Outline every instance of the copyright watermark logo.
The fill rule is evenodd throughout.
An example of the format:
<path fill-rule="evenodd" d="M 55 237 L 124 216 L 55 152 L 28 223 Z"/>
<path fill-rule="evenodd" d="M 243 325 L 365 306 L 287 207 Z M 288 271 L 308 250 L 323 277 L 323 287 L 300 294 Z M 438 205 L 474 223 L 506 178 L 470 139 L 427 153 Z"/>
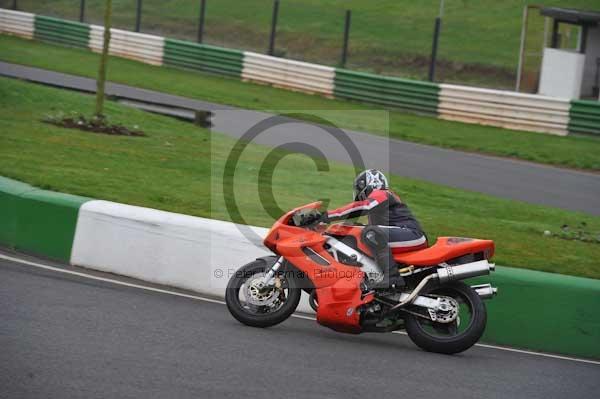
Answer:
<path fill-rule="evenodd" d="M 257 257 L 271 254 L 262 244 L 267 229 L 251 227 L 258 225 L 269 226 L 289 210 L 314 201 L 323 201 L 322 209 L 341 206 L 352 200 L 352 185 L 356 175 L 367 168 L 376 168 L 385 171 L 389 170 L 388 113 L 383 111 L 281 111 L 276 114 L 264 114 L 233 110 L 220 112 L 215 120 L 214 131 L 227 131 L 226 135 L 214 134 L 211 139 L 211 218 L 235 222 L 234 231 L 213 234 L 210 240 L 210 253 L 213 284 L 226 285 L 228 278 L 222 266 L 237 268 Z M 358 124 L 363 121 L 370 129 L 379 132 L 378 136 L 348 131 L 339 127 L 350 124 Z M 217 272 L 216 265 L 221 265 L 221 272 Z"/>

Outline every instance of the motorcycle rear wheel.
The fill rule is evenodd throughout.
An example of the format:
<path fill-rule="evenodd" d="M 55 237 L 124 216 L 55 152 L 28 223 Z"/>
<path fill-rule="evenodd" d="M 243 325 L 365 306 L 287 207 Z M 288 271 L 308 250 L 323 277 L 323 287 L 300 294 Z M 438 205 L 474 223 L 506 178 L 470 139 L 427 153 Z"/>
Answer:
<path fill-rule="evenodd" d="M 258 259 L 241 267 L 229 280 L 225 297 L 227 306 L 229 311 L 235 319 L 248 326 L 263 328 L 272 326 L 280 323 L 287 319 L 297 308 L 301 295 L 301 289 L 297 287 L 297 281 L 292 278 L 287 278 L 279 272 L 278 276 L 281 288 L 276 290 L 257 294 L 258 297 L 240 299 L 240 290 L 244 295 L 254 290 L 247 290 L 245 284 L 252 284 L 253 279 L 267 272 L 276 261 L 276 257 Z M 262 300 L 266 305 L 260 305 Z M 274 299 L 272 295 L 278 296 Z"/>
<path fill-rule="evenodd" d="M 405 319 L 407 332 L 412 341 L 421 348 L 427 351 L 446 354 L 455 354 L 466 350 L 473 346 L 481 337 L 485 329 L 487 320 L 487 313 L 483 301 L 475 291 L 468 285 L 460 281 L 441 285 L 435 285 L 422 291 L 421 295 L 441 295 L 451 297 L 459 302 L 460 308 L 459 316 L 455 322 L 448 324 L 437 323 L 411 314 L 407 315 Z"/>

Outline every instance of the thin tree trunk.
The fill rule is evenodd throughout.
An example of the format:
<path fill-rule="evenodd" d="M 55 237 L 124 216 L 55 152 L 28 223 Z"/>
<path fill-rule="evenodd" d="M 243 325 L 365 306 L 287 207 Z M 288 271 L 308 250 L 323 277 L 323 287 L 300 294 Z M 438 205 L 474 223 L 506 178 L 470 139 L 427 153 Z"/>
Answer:
<path fill-rule="evenodd" d="M 112 8 L 112 0 L 106 0 L 105 6 L 104 23 L 104 32 L 103 49 L 101 57 L 97 82 L 96 109 L 94 114 L 98 117 L 103 117 L 103 111 L 105 92 L 106 71 L 107 67 L 109 47 L 111 36 L 110 30 L 111 26 Z"/>

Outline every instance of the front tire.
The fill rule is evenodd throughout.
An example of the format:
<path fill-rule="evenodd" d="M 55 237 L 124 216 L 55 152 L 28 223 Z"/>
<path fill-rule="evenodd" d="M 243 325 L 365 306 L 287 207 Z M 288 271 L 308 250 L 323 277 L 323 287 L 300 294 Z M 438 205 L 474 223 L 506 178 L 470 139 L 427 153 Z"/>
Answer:
<path fill-rule="evenodd" d="M 442 285 L 437 284 L 422 291 L 421 295 L 439 295 L 451 297 L 458 301 L 460 305 L 459 316 L 452 326 L 426 320 L 420 317 L 409 314 L 405 319 L 407 332 L 412 341 L 421 348 L 427 351 L 446 354 L 455 354 L 466 350 L 473 346 L 481 337 L 485 329 L 487 320 L 487 313 L 483 301 L 471 287 L 462 282 L 454 282 Z M 469 312 L 469 319 L 460 330 L 461 317 L 466 318 L 466 312 Z"/>
<path fill-rule="evenodd" d="M 264 328 L 279 324 L 288 318 L 296 310 L 302 293 L 294 278 L 287 278 L 281 271 L 277 275 L 280 287 L 266 292 L 258 292 L 252 285 L 254 281 L 268 271 L 276 261 L 276 256 L 258 259 L 241 267 L 231 278 L 228 283 L 225 298 L 228 309 L 234 318 L 248 326 Z M 246 285 L 250 285 L 252 289 L 246 289 Z M 245 295 L 240 299 L 240 293 Z M 249 294 L 250 298 L 244 296 Z"/>

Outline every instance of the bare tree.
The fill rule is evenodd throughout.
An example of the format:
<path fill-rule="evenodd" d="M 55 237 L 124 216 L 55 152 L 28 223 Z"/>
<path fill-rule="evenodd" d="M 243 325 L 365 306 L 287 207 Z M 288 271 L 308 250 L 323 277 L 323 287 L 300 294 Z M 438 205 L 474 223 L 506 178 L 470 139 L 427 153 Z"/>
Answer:
<path fill-rule="evenodd" d="M 110 27 L 111 29 L 112 7 L 112 0 L 106 0 L 105 4 L 104 25 L 103 50 L 102 52 L 98 75 L 97 82 L 96 106 L 95 115 L 99 118 L 103 118 L 103 113 L 105 90 L 106 74 L 108 59 L 109 47 L 111 36 Z"/>

